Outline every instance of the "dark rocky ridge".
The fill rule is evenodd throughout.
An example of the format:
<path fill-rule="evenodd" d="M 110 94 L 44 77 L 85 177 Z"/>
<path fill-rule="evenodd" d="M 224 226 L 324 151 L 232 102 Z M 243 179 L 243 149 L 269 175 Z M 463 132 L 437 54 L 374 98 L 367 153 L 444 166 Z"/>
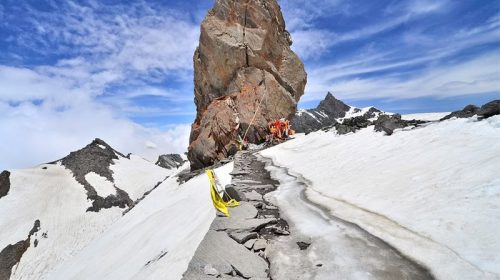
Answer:
<path fill-rule="evenodd" d="M 335 97 L 329 92 L 328 92 L 324 100 L 314 109 L 303 110 L 297 113 L 290 123 L 293 130 L 294 130 L 298 133 L 308 133 L 324 129 L 336 128 L 339 134 L 346 134 L 371 125 L 372 123 L 368 120 L 383 112 L 372 106 L 364 115 L 346 119 L 343 119 L 350 110 L 356 113 L 360 112 L 361 109 L 351 107 Z"/>
<path fill-rule="evenodd" d="M 375 125 L 374 130 L 378 132 L 384 132 L 388 135 L 393 135 L 394 130 L 403 128 L 411 126 L 416 126 L 427 123 L 426 121 L 414 120 L 406 121 L 408 120 L 402 120 L 401 114 L 396 114 L 392 115 L 381 115 L 373 124 Z"/>
<path fill-rule="evenodd" d="M 115 150 L 101 139 L 95 139 L 93 142 L 82 149 L 71 153 L 66 157 L 60 160 L 63 166 L 71 170 L 77 182 L 83 185 L 87 193 L 87 198 L 92 201 L 92 206 L 87 209 L 87 211 L 99 212 L 101 209 L 105 209 L 117 206 L 121 208 L 129 207 L 133 205 L 133 202 L 127 193 L 115 186 L 116 191 L 116 195 L 110 195 L 106 197 L 100 197 L 97 193 L 93 186 L 90 185 L 85 178 L 88 173 L 93 172 L 105 178 L 111 182 L 114 182 L 111 169 L 109 168 L 113 163 L 113 161 L 125 156 Z"/>
<path fill-rule="evenodd" d="M 500 115 L 500 100 L 495 100 L 485 104 L 480 108 L 474 105 L 469 105 L 465 106 L 462 110 L 455 111 L 446 116 L 441 119 L 441 121 L 453 118 L 468 118 L 477 115 L 479 119 L 486 119 L 495 115 Z"/>
<path fill-rule="evenodd" d="M 172 169 L 179 168 L 186 161 L 178 154 L 169 154 L 165 155 L 160 155 L 156 163 L 155 164 L 161 167 L 168 169 Z"/>
<path fill-rule="evenodd" d="M 3 249 L 0 253 L 0 280 L 9 280 L 11 275 L 12 269 L 21 259 L 23 255 L 27 250 L 30 246 L 31 238 L 35 233 L 39 231 L 40 227 L 40 221 L 36 220 L 33 227 L 30 231 L 27 238 L 18 242 L 14 244 L 10 244 Z"/>
<path fill-rule="evenodd" d="M 8 194 L 8 193 L 10 189 L 10 172 L 8 171 L 2 171 L 4 172 L 0 173 L 0 199 Z"/>

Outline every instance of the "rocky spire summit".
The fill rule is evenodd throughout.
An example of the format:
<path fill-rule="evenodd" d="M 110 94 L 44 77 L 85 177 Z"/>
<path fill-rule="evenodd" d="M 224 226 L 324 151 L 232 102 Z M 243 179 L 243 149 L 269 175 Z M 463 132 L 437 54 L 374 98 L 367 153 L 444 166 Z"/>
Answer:
<path fill-rule="evenodd" d="M 188 157 L 193 169 L 201 168 L 233 154 L 237 151 L 238 139 L 245 136 L 250 143 L 257 143 L 263 141 L 266 134 L 265 130 L 268 122 L 278 118 L 290 118 L 295 114 L 298 101 L 303 94 L 307 79 L 303 64 L 295 53 L 290 48 L 292 43 L 290 35 L 286 30 L 282 13 L 276 0 L 217 0 L 201 25 L 200 43 L 194 55 L 195 102 L 197 107 L 197 117 L 192 127 Z"/>

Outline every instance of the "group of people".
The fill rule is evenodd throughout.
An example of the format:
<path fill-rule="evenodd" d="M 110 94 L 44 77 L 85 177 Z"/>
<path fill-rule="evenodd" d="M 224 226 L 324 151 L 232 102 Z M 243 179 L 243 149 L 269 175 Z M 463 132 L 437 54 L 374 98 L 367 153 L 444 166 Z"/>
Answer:
<path fill-rule="evenodd" d="M 289 121 L 282 118 L 283 119 L 278 119 L 269 123 L 268 125 L 269 133 L 267 141 L 271 142 L 275 141 L 280 142 L 287 139 L 292 135 L 294 134 L 294 131 L 290 128 L 290 124 Z"/>

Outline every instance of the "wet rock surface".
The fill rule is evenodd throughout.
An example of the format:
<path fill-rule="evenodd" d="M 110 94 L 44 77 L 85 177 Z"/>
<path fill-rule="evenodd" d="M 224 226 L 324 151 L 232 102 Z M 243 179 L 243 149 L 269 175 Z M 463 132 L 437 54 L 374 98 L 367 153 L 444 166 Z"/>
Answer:
<path fill-rule="evenodd" d="M 192 127 L 188 157 L 193 170 L 212 165 L 215 162 L 234 154 L 238 151 L 238 138 L 246 136 L 249 142 L 257 143 L 265 139 L 265 130 L 269 121 L 280 118 L 290 118 L 295 114 L 297 103 L 303 94 L 307 78 L 302 62 L 290 48 L 291 42 L 290 34 L 286 31 L 285 24 L 280 8 L 276 0 L 249 1 L 245 0 L 218 0 L 202 22 L 199 46 L 194 54 L 195 98 L 197 109 L 196 119 Z"/>
<path fill-rule="evenodd" d="M 32 236 L 38 232 L 40 228 L 40 221 L 36 220 L 33 226 L 28 235 L 27 239 L 20 241 L 14 244 L 11 244 L 7 246 L 0 251 L 0 280 L 6 280 L 10 279 L 12 269 L 15 265 L 19 263 L 23 255 L 28 249 L 30 247 L 31 241 Z M 34 243 L 35 248 L 38 241 L 36 239 Z"/>
<path fill-rule="evenodd" d="M 133 202 L 127 193 L 115 186 L 116 191 L 116 195 L 110 195 L 106 197 L 102 197 L 98 195 L 95 189 L 84 177 L 91 172 L 93 172 L 105 178 L 113 183 L 114 181 L 110 167 L 113 163 L 113 161 L 125 156 L 115 150 L 101 139 L 95 139 L 93 142 L 82 149 L 71 153 L 60 161 L 62 165 L 72 171 L 73 175 L 78 182 L 83 185 L 87 193 L 87 198 L 92 202 L 92 206 L 87 209 L 87 211 L 98 212 L 102 209 L 105 209 L 117 206 L 121 208 L 129 207 L 133 205 Z"/>
<path fill-rule="evenodd" d="M 169 154 L 165 155 L 160 155 L 156 163 L 155 164 L 161 167 L 168 169 L 175 169 L 180 167 L 186 161 L 178 154 Z"/>
<path fill-rule="evenodd" d="M 0 173 L 0 199 L 3 197 L 7 195 L 10 189 L 10 172 L 8 171 L 4 171 Z"/>
<path fill-rule="evenodd" d="M 256 156 L 249 151 L 236 153 L 234 168 L 232 172 L 232 182 L 231 187 L 243 195 L 254 198 L 248 201 L 241 201 L 240 207 L 230 208 L 231 217 L 228 218 L 218 213 L 209 231 L 195 253 L 183 278 L 187 280 L 194 279 L 213 279 L 217 278 L 228 279 L 269 279 L 269 264 L 265 252 L 270 245 L 271 240 L 284 234 L 289 234 L 288 223 L 280 217 L 278 207 L 265 200 L 265 195 L 275 190 L 277 182 L 271 179 L 270 175 L 265 169 L 265 164 L 257 160 Z"/>

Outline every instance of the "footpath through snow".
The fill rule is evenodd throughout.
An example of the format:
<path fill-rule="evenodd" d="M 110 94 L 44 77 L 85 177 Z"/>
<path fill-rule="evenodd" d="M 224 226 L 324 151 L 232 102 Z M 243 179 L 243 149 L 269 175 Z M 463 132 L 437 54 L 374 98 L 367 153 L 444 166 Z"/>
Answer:
<path fill-rule="evenodd" d="M 276 195 L 278 204 L 294 229 L 305 236 L 315 236 L 319 232 L 326 230 L 325 222 L 328 217 L 336 217 L 355 224 L 393 246 L 405 255 L 429 268 L 437 279 L 500 279 L 500 239 L 497 234 L 500 230 L 500 178 L 498 171 L 500 167 L 500 115 L 482 121 L 478 121 L 473 118 L 452 120 L 431 124 L 425 127 L 408 131 L 400 131 L 389 137 L 373 132 L 371 127 L 349 135 L 339 136 L 331 132 L 313 133 L 261 152 L 263 156 L 270 158 L 274 165 L 284 167 L 273 172 L 282 184 Z M 310 201 L 319 206 L 314 211 L 325 210 L 324 219 L 312 220 L 304 217 L 304 211 L 297 211 L 297 201 L 301 188 L 305 188 L 303 200 Z M 338 257 L 337 263 L 349 266 L 349 260 L 342 257 L 338 250 L 341 243 L 329 235 L 322 242 L 328 243 Z M 293 177 L 300 178 L 304 186 L 286 185 Z"/>

